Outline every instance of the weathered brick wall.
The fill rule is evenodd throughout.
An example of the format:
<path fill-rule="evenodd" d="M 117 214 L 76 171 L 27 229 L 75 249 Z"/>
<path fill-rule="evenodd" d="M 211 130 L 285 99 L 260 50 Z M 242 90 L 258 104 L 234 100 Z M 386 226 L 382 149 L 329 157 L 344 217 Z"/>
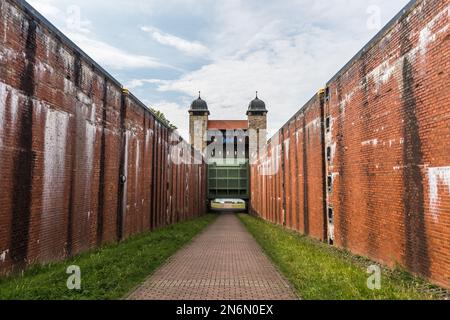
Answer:
<path fill-rule="evenodd" d="M 325 204 L 323 191 L 324 169 L 322 160 L 323 144 L 322 128 L 323 102 L 319 97 L 315 97 L 293 117 L 268 143 L 267 155 L 252 167 L 251 181 L 252 191 L 252 210 L 267 219 L 281 225 L 285 225 L 289 229 L 296 230 L 320 240 L 325 239 L 324 222 L 325 224 L 324 211 Z"/>
<path fill-rule="evenodd" d="M 450 5 L 448 0 L 420 0 L 412 2 L 395 18 L 327 84 L 327 91 L 307 104 L 280 132 L 290 136 L 290 148 L 285 161 L 285 218 L 280 221 L 272 218 L 272 208 L 261 206 L 261 199 L 279 196 L 270 189 L 258 189 L 263 180 L 272 179 L 256 174 L 265 158 L 252 168 L 252 186 L 252 209 L 254 213 L 320 239 L 325 239 L 328 231 L 325 213 L 331 208 L 334 218 L 334 244 L 390 266 L 400 265 L 413 273 L 424 276 L 441 285 L 449 287 L 450 270 L 450 91 L 447 87 L 450 82 L 449 16 Z M 302 117 L 312 129 L 308 132 L 302 129 Z M 298 142 L 292 146 L 293 130 L 297 132 Z M 325 170 L 319 170 L 320 162 Z"/>
<path fill-rule="evenodd" d="M 48 262 L 65 258 L 106 243 L 114 242 L 138 233 L 157 228 L 203 214 L 206 209 L 204 188 L 196 190 L 205 184 L 204 163 L 200 157 L 198 164 L 186 164 L 194 154 L 189 144 L 170 138 L 174 133 L 156 119 L 154 115 L 133 96 L 125 91 L 119 83 L 22 1 L 0 1 L 0 162 L 1 181 L 0 186 L 0 274 L 34 263 Z M 184 150 L 184 163 L 174 163 L 170 158 L 171 145 L 179 144 Z M 126 177 L 126 181 L 120 182 L 120 175 Z M 179 157 L 174 151 L 173 158 Z"/>

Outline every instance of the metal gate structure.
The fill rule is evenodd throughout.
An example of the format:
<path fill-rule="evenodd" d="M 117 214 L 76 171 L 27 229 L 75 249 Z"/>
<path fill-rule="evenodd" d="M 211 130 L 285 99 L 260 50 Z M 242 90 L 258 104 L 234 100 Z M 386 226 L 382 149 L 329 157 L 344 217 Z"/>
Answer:
<path fill-rule="evenodd" d="M 233 161 L 216 162 L 208 164 L 207 179 L 208 200 L 219 199 L 217 198 L 226 199 L 240 199 L 248 201 L 250 197 L 249 187 L 250 189 L 249 180 L 249 164 L 248 160 L 243 160 L 241 161 L 233 159 Z"/>

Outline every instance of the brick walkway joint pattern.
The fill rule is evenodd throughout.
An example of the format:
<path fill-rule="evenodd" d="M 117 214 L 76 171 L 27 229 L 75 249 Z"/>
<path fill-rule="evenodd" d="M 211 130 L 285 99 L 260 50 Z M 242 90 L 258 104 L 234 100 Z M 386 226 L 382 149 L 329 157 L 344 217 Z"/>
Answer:
<path fill-rule="evenodd" d="M 298 298 L 289 283 L 280 274 L 253 238 L 234 214 L 223 214 L 202 233 L 172 257 L 132 293 L 127 298 L 134 300 L 294 300 Z"/>

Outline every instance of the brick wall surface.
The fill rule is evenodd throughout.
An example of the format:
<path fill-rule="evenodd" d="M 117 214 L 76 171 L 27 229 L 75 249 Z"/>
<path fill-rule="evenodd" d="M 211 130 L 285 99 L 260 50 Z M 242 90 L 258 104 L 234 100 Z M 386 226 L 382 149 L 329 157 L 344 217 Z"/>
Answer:
<path fill-rule="evenodd" d="M 206 210 L 205 169 L 202 158 L 174 133 L 156 119 L 154 115 L 133 96 L 123 91 L 122 86 L 32 9 L 22 1 L 5 0 L 0 2 L 0 156 L 0 270 L 2 274 L 21 269 L 30 264 L 60 260 L 106 243 L 116 242 L 132 235 L 164 226 L 203 214 Z M 195 155 L 198 161 L 192 164 L 188 161 Z M 119 181 L 122 174 L 127 181 Z"/>
<path fill-rule="evenodd" d="M 395 18 L 327 84 L 327 90 L 313 99 L 304 107 L 281 129 L 279 142 L 269 141 L 269 153 L 252 167 L 252 213 L 318 239 L 326 240 L 329 229 L 325 215 L 331 208 L 334 218 L 334 244 L 389 266 L 399 265 L 414 273 L 425 277 L 442 286 L 449 287 L 450 273 L 450 93 L 448 86 L 450 79 L 450 33 L 449 21 L 450 5 L 448 0 L 418 0 L 412 2 Z M 280 172 L 273 176 L 264 176 L 264 166 L 274 152 L 271 148 L 284 143 L 284 156 L 280 152 Z M 284 177 L 281 194 L 274 183 Z"/>
<path fill-rule="evenodd" d="M 323 138 L 321 132 L 323 101 L 318 98 L 314 98 L 297 114 L 269 141 L 267 155 L 252 166 L 251 182 L 252 188 L 252 207 L 255 212 L 272 221 L 285 226 L 290 229 L 302 232 L 320 240 L 324 240 L 324 200 L 323 191 L 324 169 L 322 165 Z"/>

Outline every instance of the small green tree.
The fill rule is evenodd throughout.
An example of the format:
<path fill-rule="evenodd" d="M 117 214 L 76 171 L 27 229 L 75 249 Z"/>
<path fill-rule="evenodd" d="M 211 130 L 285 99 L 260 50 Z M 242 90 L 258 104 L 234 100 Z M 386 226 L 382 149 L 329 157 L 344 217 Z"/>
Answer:
<path fill-rule="evenodd" d="M 155 116 L 162 122 L 166 125 L 172 130 L 176 130 L 179 129 L 168 120 L 167 119 L 164 114 L 160 111 L 151 107 L 150 109 Z"/>

